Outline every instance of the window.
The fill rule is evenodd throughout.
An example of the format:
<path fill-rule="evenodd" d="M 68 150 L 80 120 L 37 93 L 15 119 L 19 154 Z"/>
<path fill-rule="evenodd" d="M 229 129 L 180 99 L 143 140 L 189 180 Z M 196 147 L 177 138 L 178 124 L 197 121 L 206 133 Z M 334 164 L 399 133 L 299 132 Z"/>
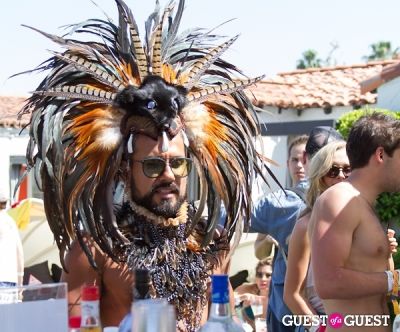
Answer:
<path fill-rule="evenodd" d="M 34 178 L 34 174 L 35 173 L 31 172 L 24 177 L 27 167 L 26 158 L 23 156 L 10 156 L 10 193 L 12 197 L 11 202 L 12 204 L 29 197 L 39 198 L 43 199 L 43 193 L 39 189 Z"/>

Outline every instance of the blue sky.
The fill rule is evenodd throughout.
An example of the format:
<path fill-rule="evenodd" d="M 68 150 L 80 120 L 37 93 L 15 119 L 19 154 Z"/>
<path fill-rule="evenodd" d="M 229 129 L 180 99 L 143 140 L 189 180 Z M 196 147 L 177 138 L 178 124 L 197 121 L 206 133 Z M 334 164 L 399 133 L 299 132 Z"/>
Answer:
<path fill-rule="evenodd" d="M 251 76 L 265 75 L 270 78 L 277 73 L 294 70 L 297 62 L 304 50 L 312 48 L 316 50 L 321 58 L 326 58 L 331 48 L 331 43 L 336 43 L 340 46 L 333 55 L 338 64 L 355 64 L 363 62 L 362 57 L 370 53 L 369 45 L 382 40 L 391 41 L 393 48 L 400 45 L 400 34 L 398 14 L 400 10 L 400 2 L 396 0 L 338 0 L 332 1 L 314 0 L 187 0 L 181 28 L 198 27 L 212 28 L 227 20 L 234 19 L 217 30 L 220 34 L 228 36 L 241 35 L 236 42 L 226 54 L 226 58 Z M 0 95 L 24 95 L 35 89 L 43 76 L 33 74 L 7 79 L 12 74 L 33 68 L 50 56 L 46 50 L 55 49 L 54 44 L 37 33 L 21 26 L 21 24 L 30 25 L 50 33 L 62 33 L 61 26 L 82 21 L 88 18 L 104 18 L 102 12 L 89 0 L 15 0 L 3 5 L 0 15 L 0 39 L 2 47 L 0 66 Z M 154 7 L 155 0 L 126 0 L 134 13 L 141 32 L 144 20 Z M 112 17 L 116 19 L 116 10 L 113 0 L 96 0 L 97 4 Z M 165 4 L 166 0 L 160 0 L 161 4 Z"/>

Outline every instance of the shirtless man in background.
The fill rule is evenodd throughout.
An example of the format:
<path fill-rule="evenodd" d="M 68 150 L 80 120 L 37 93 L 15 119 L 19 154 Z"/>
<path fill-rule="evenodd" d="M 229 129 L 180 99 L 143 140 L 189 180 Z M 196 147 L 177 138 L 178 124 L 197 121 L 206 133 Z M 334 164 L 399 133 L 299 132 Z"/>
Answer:
<path fill-rule="evenodd" d="M 393 289 L 393 273 L 388 270 L 389 249 L 387 236 L 374 210 L 374 202 L 381 192 L 400 192 L 400 121 L 379 113 L 372 113 L 361 118 L 353 125 L 347 143 L 347 152 L 352 169 L 352 173 L 347 180 L 326 190 L 317 201 L 312 213 L 310 227 L 312 246 L 311 253 L 316 291 L 322 299 L 327 315 L 338 313 L 344 317 L 348 315 L 388 315 L 386 294 Z M 340 331 L 391 331 L 390 326 L 366 327 L 365 320 L 362 326 L 342 326 Z M 326 331 L 335 331 L 328 322 Z"/>

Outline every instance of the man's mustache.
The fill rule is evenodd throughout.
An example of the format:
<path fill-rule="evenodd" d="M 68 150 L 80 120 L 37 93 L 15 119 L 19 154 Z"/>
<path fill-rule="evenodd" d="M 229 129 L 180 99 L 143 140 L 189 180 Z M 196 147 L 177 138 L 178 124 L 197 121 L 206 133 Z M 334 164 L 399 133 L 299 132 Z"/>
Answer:
<path fill-rule="evenodd" d="M 159 183 L 152 188 L 151 192 L 152 194 L 156 192 L 157 190 L 161 188 L 162 189 L 168 189 L 175 193 L 179 193 L 179 189 L 177 185 L 174 183 Z"/>

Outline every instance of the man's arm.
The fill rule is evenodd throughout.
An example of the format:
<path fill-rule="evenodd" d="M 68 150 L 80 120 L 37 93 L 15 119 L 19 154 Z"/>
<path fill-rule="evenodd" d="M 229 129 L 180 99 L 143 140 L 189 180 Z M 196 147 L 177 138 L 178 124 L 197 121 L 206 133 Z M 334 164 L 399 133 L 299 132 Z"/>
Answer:
<path fill-rule="evenodd" d="M 365 272 L 348 269 L 345 266 L 346 261 L 349 257 L 351 251 L 354 232 L 360 222 L 360 205 L 357 199 L 348 193 L 336 190 L 333 187 L 320 196 L 315 205 L 312 214 L 310 223 L 312 227 L 312 243 L 311 256 L 312 260 L 315 286 L 319 296 L 324 299 L 347 299 L 358 298 L 386 293 L 388 289 L 387 275 L 383 272 Z"/>
<path fill-rule="evenodd" d="M 65 256 L 65 265 L 68 272 L 63 270 L 61 278 L 61 282 L 66 282 L 68 286 L 68 293 L 69 315 L 72 316 L 80 316 L 81 289 L 85 284 L 98 285 L 101 289 L 101 281 L 99 277 L 100 273 L 91 266 L 86 255 L 81 248 L 77 240 L 75 240 L 72 244 L 70 249 Z M 97 254 L 93 246 L 92 253 Z"/>
<path fill-rule="evenodd" d="M 296 220 L 299 212 L 304 206 L 303 201 L 293 192 L 288 190 L 286 194 L 281 190 L 277 191 L 277 192 L 266 195 L 258 200 L 254 205 L 252 210 L 250 228 L 250 232 L 254 232 L 266 234 L 270 234 L 273 238 L 278 239 L 282 228 L 287 228 L 287 220 Z"/>

